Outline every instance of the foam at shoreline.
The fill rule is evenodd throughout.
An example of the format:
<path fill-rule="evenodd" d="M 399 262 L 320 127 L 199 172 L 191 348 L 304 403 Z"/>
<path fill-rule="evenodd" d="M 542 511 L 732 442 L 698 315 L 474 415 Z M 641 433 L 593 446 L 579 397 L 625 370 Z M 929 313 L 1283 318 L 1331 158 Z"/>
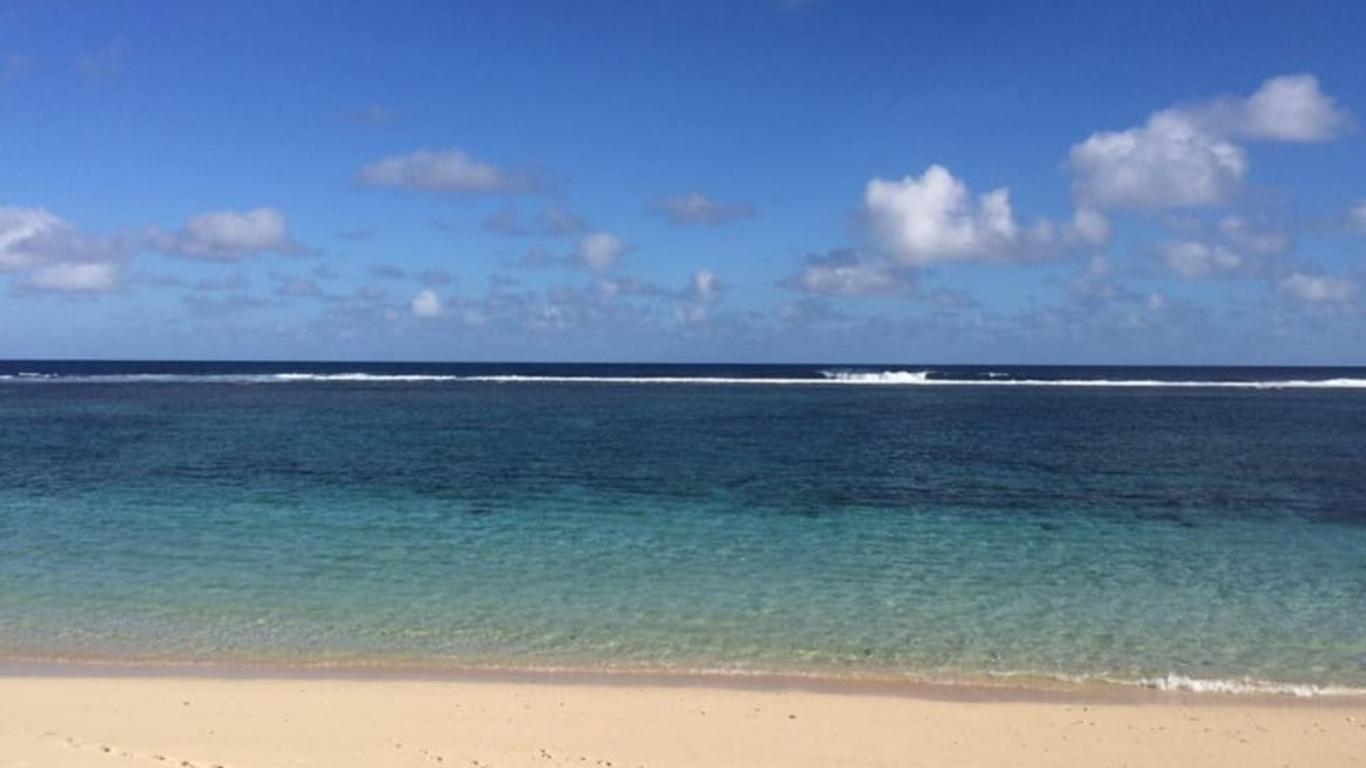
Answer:
<path fill-rule="evenodd" d="M 587 663 L 456 662 L 431 659 L 221 659 L 131 658 L 112 656 L 82 656 L 0 655 L 0 675 L 139 675 L 166 676 L 179 674 L 236 677 L 369 677 L 424 680 L 475 679 L 538 681 L 545 676 L 553 680 L 606 684 L 704 685 L 725 688 L 808 688 L 833 691 L 929 692 L 944 695 L 1005 692 L 1025 698 L 1088 693 L 1125 696 L 1145 691 L 1257 699 L 1293 699 L 1366 700 L 1366 688 L 1264 680 L 1247 677 L 1232 679 L 1204 679 L 1175 674 L 1134 679 L 1103 675 L 1073 675 L 1026 672 L 997 672 L 951 674 L 873 669 L 847 670 L 721 666 L 664 666 L 637 664 Z"/>

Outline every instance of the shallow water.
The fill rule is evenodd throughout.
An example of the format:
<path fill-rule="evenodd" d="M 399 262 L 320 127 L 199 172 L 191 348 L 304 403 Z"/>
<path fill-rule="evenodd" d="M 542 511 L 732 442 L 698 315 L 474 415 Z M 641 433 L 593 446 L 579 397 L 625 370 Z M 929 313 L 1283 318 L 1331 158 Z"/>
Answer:
<path fill-rule="evenodd" d="M 1362 370 L 1082 369 L 902 369 L 882 386 L 846 386 L 817 367 L 309 366 L 74 364 L 12 364 L 0 371 L 0 473 L 0 653 L 13 656 L 594 666 L 932 676 L 1024 675 L 1174 682 L 1198 680 L 1366 687 L 1366 390 L 1314 382 L 1366 380 Z M 942 381 L 1089 382 L 1090 386 L 953 386 Z M 1096 385 L 1135 382 L 1254 382 L 1268 387 Z M 753 378 L 835 382 L 802 387 L 754 384 Z M 468 376 L 554 377 L 550 380 L 468 380 Z M 627 383 L 660 376 L 713 382 Z M 838 373 L 882 375 L 883 367 Z"/>

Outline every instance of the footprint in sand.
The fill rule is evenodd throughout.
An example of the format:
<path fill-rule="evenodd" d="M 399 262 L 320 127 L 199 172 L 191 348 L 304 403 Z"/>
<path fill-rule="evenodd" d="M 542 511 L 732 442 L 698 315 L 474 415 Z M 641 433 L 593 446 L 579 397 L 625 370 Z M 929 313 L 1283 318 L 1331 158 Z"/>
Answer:
<path fill-rule="evenodd" d="M 223 764 L 215 763 L 206 763 L 198 764 L 186 759 L 173 758 L 159 753 L 149 753 L 145 754 L 132 750 L 124 749 L 109 745 L 93 743 L 84 743 L 72 737 L 49 732 L 44 736 L 61 739 L 67 746 L 75 750 L 92 752 L 118 758 L 135 760 L 154 765 L 176 765 L 182 768 L 227 768 Z"/>

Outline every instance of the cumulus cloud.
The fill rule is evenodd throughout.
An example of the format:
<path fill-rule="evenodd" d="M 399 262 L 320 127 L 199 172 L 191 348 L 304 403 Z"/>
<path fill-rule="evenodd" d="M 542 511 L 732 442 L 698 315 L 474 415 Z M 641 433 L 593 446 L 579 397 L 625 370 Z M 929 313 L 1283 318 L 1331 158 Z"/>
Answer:
<path fill-rule="evenodd" d="M 361 183 L 372 186 L 405 188 L 439 192 L 470 193 L 489 193 L 523 191 L 534 186 L 532 179 L 523 175 L 511 174 L 491 164 L 477 160 L 460 150 L 452 149 L 434 151 L 423 148 L 407 154 L 391 156 L 363 166 L 357 177 Z"/>
<path fill-rule="evenodd" d="M 1110 223 L 1103 213 L 1091 207 L 1078 207 L 1071 221 L 1059 224 L 1042 218 L 1026 226 L 1016 221 L 1007 187 L 1001 187 L 974 197 L 965 183 L 941 165 L 931 165 L 920 177 L 908 176 L 900 180 L 872 179 L 865 190 L 864 217 L 877 248 L 903 265 L 918 267 L 954 261 L 1017 262 L 1043 259 L 1060 255 L 1070 249 L 1103 247 L 1110 239 Z"/>
<path fill-rule="evenodd" d="M 432 318 L 440 315 L 443 310 L 442 302 L 432 289 L 422 289 L 411 299 L 410 308 L 413 315 L 420 318 Z"/>
<path fill-rule="evenodd" d="M 1275 77 L 1266 81 L 1261 88 L 1244 102 L 1234 104 L 1228 127 L 1231 133 L 1249 138 L 1295 142 L 1316 142 L 1329 140 L 1337 136 L 1351 124 L 1351 117 L 1338 106 L 1335 100 L 1321 92 L 1317 78 L 1308 73 Z"/>
<path fill-rule="evenodd" d="M 1104 208 L 1156 209 L 1166 207 L 1215 205 L 1224 202 L 1240 185 L 1247 171 L 1247 162 L 1242 148 L 1208 131 L 1189 116 L 1174 109 L 1152 115 L 1144 126 L 1120 132 L 1098 132 L 1070 149 L 1069 162 L 1074 177 L 1073 194 L 1088 205 Z"/>
<path fill-rule="evenodd" d="M 753 205 L 746 203 L 720 203 L 696 191 L 687 194 L 663 198 L 655 202 L 651 207 L 657 212 L 662 215 L 671 223 L 681 225 L 718 225 L 754 216 L 756 211 Z"/>
<path fill-rule="evenodd" d="M 114 290 L 122 277 L 128 249 L 127 243 L 120 238 L 93 236 L 83 233 L 61 218 L 42 209 L 15 207 L 0 207 L 0 271 L 26 273 L 17 286 L 27 291 L 92 293 Z"/>
<path fill-rule="evenodd" d="M 936 262 L 999 258 L 1017 243 L 1020 233 L 1012 212 L 1008 188 L 998 188 L 972 199 L 965 184 L 941 165 L 931 165 L 920 178 L 908 176 L 900 180 L 874 179 L 868 183 L 865 194 L 865 209 L 874 234 L 881 245 L 903 264 L 922 266 Z"/>
<path fill-rule="evenodd" d="M 814 295 L 838 297 L 883 297 L 907 295 L 915 291 L 916 285 L 912 272 L 908 269 L 870 258 L 851 249 L 840 249 L 821 254 L 811 254 L 804 258 L 805 266 L 799 273 L 780 281 L 780 286 Z"/>
<path fill-rule="evenodd" d="M 1073 192 L 1078 201 L 1093 207 L 1150 210 L 1165 208 L 1213 206 L 1226 202 L 1240 187 L 1248 171 L 1247 155 L 1236 139 L 1296 142 L 1326 141 L 1338 135 L 1351 123 L 1349 115 L 1319 89 L 1318 80 L 1311 75 L 1289 75 L 1269 79 L 1248 98 L 1226 97 L 1199 104 L 1176 106 L 1153 113 L 1143 125 L 1122 131 L 1097 132 L 1069 149 L 1069 165 L 1074 177 Z"/>
<path fill-rule="evenodd" d="M 1302 302 L 1313 304 L 1339 304 L 1352 301 L 1357 294 L 1357 286 L 1355 282 L 1347 278 L 1325 275 L 1318 275 L 1296 272 L 1283 278 L 1278 285 L 1282 292 Z"/>
<path fill-rule="evenodd" d="M 618 236 L 605 232 L 595 232 L 586 235 L 581 238 L 575 255 L 579 263 L 594 271 L 602 272 L 612 267 L 626 251 L 626 244 Z"/>
<path fill-rule="evenodd" d="M 190 217 L 182 229 L 175 232 L 152 231 L 148 239 L 151 245 L 160 250 L 189 258 L 216 261 L 235 261 L 246 257 L 270 252 L 279 253 L 302 253 L 305 249 L 292 238 L 285 215 L 277 210 L 269 208 L 259 208 L 246 212 L 228 210 L 209 212 Z"/>

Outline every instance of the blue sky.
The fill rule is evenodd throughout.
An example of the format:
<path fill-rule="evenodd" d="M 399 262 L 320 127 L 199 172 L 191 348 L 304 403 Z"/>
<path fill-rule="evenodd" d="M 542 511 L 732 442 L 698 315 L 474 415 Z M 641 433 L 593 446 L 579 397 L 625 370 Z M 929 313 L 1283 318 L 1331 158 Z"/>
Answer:
<path fill-rule="evenodd" d="M 854 0 L 733 2 L 291 4 L 11 2 L 0 7 L 0 357 L 75 357 L 414 360 L 546 360 L 1366 364 L 1366 67 L 1361 67 L 1362 4 L 1184 3 L 867 3 Z"/>

